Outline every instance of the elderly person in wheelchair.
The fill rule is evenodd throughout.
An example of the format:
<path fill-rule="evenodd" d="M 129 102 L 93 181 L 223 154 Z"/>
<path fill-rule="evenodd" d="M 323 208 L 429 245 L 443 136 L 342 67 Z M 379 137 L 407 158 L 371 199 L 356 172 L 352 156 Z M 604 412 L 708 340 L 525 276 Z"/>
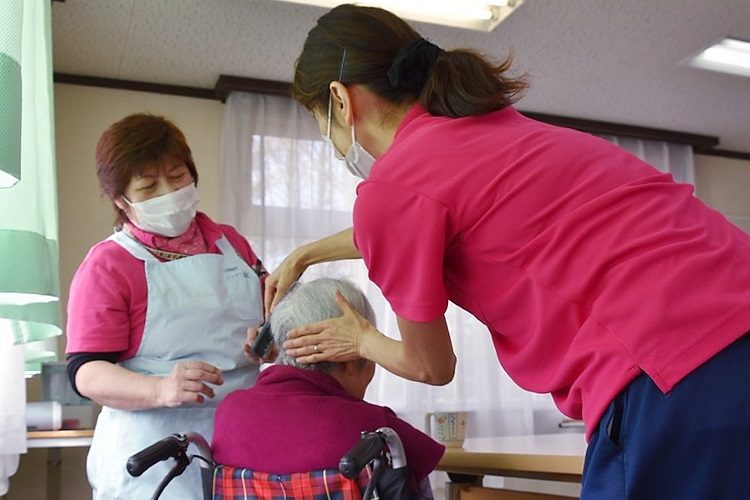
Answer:
<path fill-rule="evenodd" d="M 218 407 L 215 419 L 212 447 L 214 462 L 235 467 L 267 472 L 279 475 L 338 468 L 340 460 L 357 442 L 362 432 L 386 427 L 394 430 L 403 444 L 415 498 L 432 498 L 428 477 L 445 451 L 443 446 L 398 417 L 391 409 L 366 402 L 362 399 L 376 367 L 370 360 L 360 359 L 337 363 L 326 362 L 301 366 L 284 351 L 282 346 L 288 332 L 293 328 L 341 315 L 335 296 L 337 289 L 352 307 L 370 322 L 375 323 L 373 310 L 363 293 L 348 281 L 322 278 L 305 283 L 298 283 L 275 309 L 268 320 L 278 354 L 274 364 L 263 370 L 253 386 L 230 393 Z"/>
<path fill-rule="evenodd" d="M 200 462 L 204 498 L 208 500 L 263 499 L 306 499 L 351 500 L 377 498 L 385 500 L 428 500 L 433 498 L 428 476 L 442 456 L 445 447 L 401 419 L 388 408 L 364 402 L 363 397 L 374 373 L 375 365 L 366 359 L 300 365 L 283 350 L 283 341 L 293 328 L 342 315 L 336 296 L 337 292 L 361 316 L 374 324 L 374 313 L 364 294 L 348 281 L 323 278 L 306 283 L 297 283 L 275 309 L 253 344 L 253 351 L 258 352 L 258 340 L 268 337 L 267 343 L 273 346 L 271 354 L 261 354 L 264 360 L 275 359 L 275 364 L 261 371 L 254 386 L 229 393 L 218 407 L 214 424 L 213 441 L 210 447 L 203 436 L 190 431 L 169 436 L 130 457 L 126 468 L 132 476 L 141 476 L 161 461 L 172 459 L 171 469 L 163 478 L 151 499 L 160 499 L 162 493 L 173 495 L 166 487 L 198 457 Z M 193 447 L 197 448 L 198 455 L 187 452 Z"/>

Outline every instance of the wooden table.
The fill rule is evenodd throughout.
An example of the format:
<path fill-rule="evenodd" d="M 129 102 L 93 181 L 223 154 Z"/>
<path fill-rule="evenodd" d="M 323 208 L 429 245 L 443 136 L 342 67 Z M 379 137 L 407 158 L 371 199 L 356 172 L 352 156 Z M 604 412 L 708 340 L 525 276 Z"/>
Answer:
<path fill-rule="evenodd" d="M 91 429 L 84 429 L 82 430 L 35 431 L 31 431 L 27 432 L 27 448 L 52 448 L 75 447 L 86 447 L 91 445 L 94 431 Z"/>
<path fill-rule="evenodd" d="M 448 473 L 451 480 L 446 494 L 449 499 L 462 498 L 460 485 L 469 485 L 481 489 L 482 477 L 486 475 L 572 482 L 581 482 L 586 445 L 584 435 L 578 432 L 555 434 L 466 439 L 462 448 L 448 448 L 436 469 Z M 500 494 L 496 493 L 491 498 L 501 498 Z M 506 498 L 532 498 L 526 496 L 510 497 Z M 534 498 L 555 498 L 536 495 Z M 485 498 L 480 495 L 474 498 Z"/>

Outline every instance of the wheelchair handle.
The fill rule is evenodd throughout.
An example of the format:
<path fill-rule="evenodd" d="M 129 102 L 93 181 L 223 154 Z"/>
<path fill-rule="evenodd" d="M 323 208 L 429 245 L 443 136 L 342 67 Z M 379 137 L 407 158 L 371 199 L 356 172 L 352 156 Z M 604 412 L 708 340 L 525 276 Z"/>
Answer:
<path fill-rule="evenodd" d="M 407 464 L 406 454 L 401 440 L 396 432 L 392 429 L 388 427 L 382 427 L 375 431 L 382 435 L 389 449 L 391 457 L 391 468 L 398 469 L 406 466 Z"/>
<path fill-rule="evenodd" d="M 176 458 L 180 455 L 184 455 L 189 443 L 184 434 L 174 434 L 160 440 L 128 458 L 126 468 L 131 476 L 138 477 L 155 464 L 172 457 Z"/>
<path fill-rule="evenodd" d="M 357 477 L 362 469 L 372 460 L 380 454 L 385 443 L 384 437 L 376 431 L 374 432 L 367 432 L 362 434 L 357 444 L 346 453 L 339 461 L 339 470 L 342 475 L 349 479 L 353 479 Z"/>
<path fill-rule="evenodd" d="M 213 461 L 212 453 L 209 445 L 205 438 L 201 434 L 194 432 L 187 432 L 183 434 L 187 442 L 186 447 L 190 444 L 194 444 L 198 451 L 197 457 L 203 458 L 199 462 L 202 469 L 213 469 L 214 466 Z M 196 456 L 194 454 L 191 459 Z"/>
<path fill-rule="evenodd" d="M 363 432 L 358 443 L 345 455 L 340 459 L 339 466 L 339 470 L 341 474 L 350 479 L 357 477 L 361 470 L 371 461 L 380 455 L 385 445 L 387 445 L 390 453 L 390 461 L 392 469 L 399 469 L 407 466 L 406 454 L 401 440 L 396 432 L 392 429 L 388 427 L 382 427 L 372 432 Z"/>

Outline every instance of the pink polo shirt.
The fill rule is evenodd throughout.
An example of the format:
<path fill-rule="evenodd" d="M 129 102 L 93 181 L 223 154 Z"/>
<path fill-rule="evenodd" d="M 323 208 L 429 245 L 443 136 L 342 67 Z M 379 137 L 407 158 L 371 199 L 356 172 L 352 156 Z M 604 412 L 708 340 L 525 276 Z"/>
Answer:
<path fill-rule="evenodd" d="M 589 435 L 612 399 L 642 371 L 666 393 L 683 377 L 750 329 L 750 237 L 693 196 L 693 186 L 678 183 L 624 150 L 594 136 L 528 119 L 511 107 L 482 116 L 455 119 L 431 116 L 418 104 L 410 110 L 398 128 L 392 146 L 377 160 L 368 179 L 360 184 L 354 211 L 354 238 L 373 279 L 398 315 L 412 321 L 431 321 L 443 315 L 449 300 L 470 312 L 489 328 L 497 354 L 505 370 L 523 389 L 551 394 L 561 411 L 572 418 L 584 418 Z"/>
<path fill-rule="evenodd" d="M 138 352 L 144 329 L 148 294 L 144 262 L 133 256 L 115 241 L 105 240 L 93 246 L 75 274 L 70 287 L 66 334 L 67 338 L 66 353 L 97 352 L 122 352 L 120 360 L 131 358 Z M 246 262 L 254 268 L 262 265 L 245 238 L 230 226 L 215 223 L 206 215 L 199 212 L 195 219 L 208 247 L 208 253 L 221 253 L 215 243 L 223 236 Z"/>

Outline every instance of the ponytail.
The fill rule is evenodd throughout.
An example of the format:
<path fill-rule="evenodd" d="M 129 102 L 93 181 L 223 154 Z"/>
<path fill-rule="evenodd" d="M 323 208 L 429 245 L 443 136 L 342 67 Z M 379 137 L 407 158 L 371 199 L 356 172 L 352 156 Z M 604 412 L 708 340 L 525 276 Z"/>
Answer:
<path fill-rule="evenodd" d="M 444 52 L 437 58 L 419 95 L 419 101 L 432 115 L 458 117 L 480 115 L 504 108 L 514 103 L 520 98 L 527 86 L 525 79 L 505 76 L 511 65 L 510 56 L 500 64 L 495 66 L 476 51 L 461 49 Z"/>
<path fill-rule="evenodd" d="M 345 4 L 334 8 L 319 18 L 316 26 L 309 32 L 302 51 L 296 63 L 292 97 L 310 110 L 324 110 L 328 101 L 328 86 L 331 81 L 338 80 L 345 84 L 360 84 L 393 105 L 409 104 L 418 101 L 433 115 L 452 117 L 479 115 L 501 109 L 515 102 L 527 87 L 524 77 L 514 78 L 505 75 L 511 64 L 511 57 L 496 66 L 477 52 L 470 50 L 457 50 L 445 51 L 423 38 L 402 19 L 383 9 Z M 344 67 L 341 62 L 344 49 L 347 54 Z"/>

